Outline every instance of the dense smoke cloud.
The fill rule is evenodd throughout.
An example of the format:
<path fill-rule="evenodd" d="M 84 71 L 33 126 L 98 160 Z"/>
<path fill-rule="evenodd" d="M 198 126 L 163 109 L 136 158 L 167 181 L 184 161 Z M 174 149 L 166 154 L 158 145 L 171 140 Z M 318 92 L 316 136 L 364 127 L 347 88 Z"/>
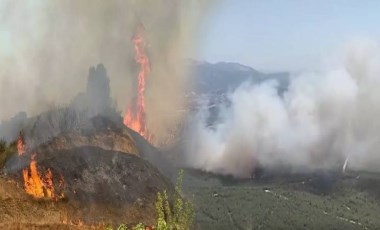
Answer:
<path fill-rule="evenodd" d="M 68 104 L 80 92 L 85 91 L 88 68 L 99 63 L 103 63 L 110 79 L 110 89 L 112 98 L 116 100 L 120 110 L 124 112 L 132 98 L 136 95 L 138 65 L 134 61 L 134 50 L 131 38 L 141 23 L 145 29 L 148 55 L 151 59 L 151 74 L 147 80 L 146 98 L 148 127 L 158 138 L 163 132 L 164 128 L 180 117 L 172 117 L 181 103 L 178 99 L 186 84 L 186 76 L 182 61 L 195 44 L 195 26 L 207 8 L 208 1 L 137 0 L 117 1 L 90 0 L 76 1 L 12 1 L 2 1 L 0 8 L 0 26 L 2 30 L 0 37 L 0 120 L 8 119 L 21 111 L 27 112 L 29 116 L 33 116 L 53 106 Z"/>
<path fill-rule="evenodd" d="M 347 47 L 344 60 L 341 65 L 336 68 L 317 73 L 307 73 L 294 76 L 291 81 L 288 89 L 282 96 L 277 92 L 276 82 L 270 81 L 257 85 L 246 83 L 241 86 L 229 96 L 230 106 L 221 106 L 219 115 L 213 126 L 207 127 L 208 110 L 204 109 L 199 112 L 190 127 L 190 140 L 187 148 L 189 164 L 194 167 L 217 173 L 233 175 L 237 177 L 248 177 L 252 172 L 253 168 L 259 164 L 266 168 L 288 167 L 295 171 L 306 171 L 330 169 L 341 167 L 347 156 L 349 156 L 348 167 L 358 169 L 377 170 L 380 165 L 380 119 L 380 91 L 380 49 L 378 44 L 352 44 Z"/>

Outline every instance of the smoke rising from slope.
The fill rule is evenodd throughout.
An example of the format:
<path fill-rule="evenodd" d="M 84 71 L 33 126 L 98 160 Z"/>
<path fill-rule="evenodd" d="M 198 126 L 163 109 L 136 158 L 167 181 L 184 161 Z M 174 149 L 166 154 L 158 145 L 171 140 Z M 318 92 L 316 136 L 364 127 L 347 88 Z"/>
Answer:
<path fill-rule="evenodd" d="M 297 171 L 307 171 L 336 168 L 342 166 L 347 156 L 350 156 L 348 166 L 357 169 L 377 170 L 380 165 L 380 119 L 380 90 L 380 47 L 374 43 L 365 45 L 357 44 L 348 46 L 343 63 L 340 67 L 320 73 L 301 74 L 292 78 L 288 90 L 281 97 L 277 91 L 276 82 L 271 81 L 256 85 L 245 83 L 229 96 L 231 106 L 221 106 L 221 111 L 216 122 L 213 127 L 206 127 L 208 112 L 206 108 L 199 112 L 190 127 L 190 140 L 187 148 L 189 164 L 194 167 L 217 173 L 233 175 L 237 177 L 249 177 L 255 167 L 259 164 L 264 167 L 274 169 L 285 166 Z"/>
<path fill-rule="evenodd" d="M 0 7 L 1 16 L 0 23 L 3 32 L 0 36 L 0 101 L 2 108 L 0 112 L 0 120 L 7 119 L 20 111 L 25 111 L 30 115 L 35 115 L 53 105 L 68 104 L 76 94 L 85 90 L 88 68 L 99 63 L 103 63 L 109 75 L 112 98 L 116 99 L 119 109 L 125 111 L 127 105 L 136 94 L 136 76 L 138 68 L 134 60 L 134 52 L 131 38 L 139 24 L 143 24 L 146 31 L 148 50 L 152 65 L 152 72 L 147 83 L 147 113 L 149 129 L 156 133 L 159 137 L 163 129 L 176 119 L 167 116 L 174 114 L 179 105 L 178 96 L 186 84 L 185 70 L 181 62 L 195 43 L 195 26 L 209 4 L 205 1 L 139 0 L 117 1 L 90 0 L 76 1 L 12 1 L 3 1 Z"/>

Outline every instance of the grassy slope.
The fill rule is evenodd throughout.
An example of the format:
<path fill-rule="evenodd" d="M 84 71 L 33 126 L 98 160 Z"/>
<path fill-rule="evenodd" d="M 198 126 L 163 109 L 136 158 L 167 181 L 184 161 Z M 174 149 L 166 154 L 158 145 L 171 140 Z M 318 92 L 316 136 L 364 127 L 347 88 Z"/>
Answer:
<path fill-rule="evenodd" d="M 17 185 L 14 181 L 8 180 L 0 176 L 0 229 L 105 229 L 102 225 L 86 226 L 80 222 L 81 219 L 75 216 L 75 208 L 66 204 L 66 202 L 54 202 L 41 200 L 37 201 L 33 199 L 24 192 L 20 185 Z"/>

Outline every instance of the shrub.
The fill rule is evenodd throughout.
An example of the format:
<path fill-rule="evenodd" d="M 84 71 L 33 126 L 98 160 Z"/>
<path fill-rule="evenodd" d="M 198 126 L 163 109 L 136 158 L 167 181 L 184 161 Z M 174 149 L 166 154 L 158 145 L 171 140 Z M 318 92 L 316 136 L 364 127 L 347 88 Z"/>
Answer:
<path fill-rule="evenodd" d="M 183 170 L 179 171 L 179 175 L 175 189 L 173 201 L 173 207 L 170 206 L 169 198 L 166 191 L 163 191 L 163 194 L 159 193 L 158 192 L 156 205 L 157 217 L 157 230 L 186 230 L 190 229 L 193 221 L 194 215 L 194 208 L 192 203 L 188 201 L 183 199 L 181 195 L 182 193 Z"/>
<path fill-rule="evenodd" d="M 5 152 L 7 145 L 5 140 L 0 140 L 0 153 L 1 153 Z"/>
<path fill-rule="evenodd" d="M 7 144 L 4 140 L 0 140 L 0 170 L 4 165 L 6 161 L 9 157 L 17 152 L 17 143 L 15 142 L 10 143 L 12 144 L 7 145 Z"/>
<path fill-rule="evenodd" d="M 159 191 L 157 195 L 156 208 L 157 220 L 154 229 L 159 230 L 189 230 L 192 225 L 194 217 L 194 208 L 192 203 L 182 198 L 182 192 L 183 170 L 180 170 L 179 174 L 175 188 L 173 199 L 173 205 L 170 204 L 168 195 L 165 189 L 162 194 Z M 132 230 L 145 230 L 145 226 L 141 223 L 132 228 Z M 126 230 L 128 229 L 125 224 L 118 226 L 117 230 Z M 113 230 L 112 227 L 108 227 L 107 230 Z"/>

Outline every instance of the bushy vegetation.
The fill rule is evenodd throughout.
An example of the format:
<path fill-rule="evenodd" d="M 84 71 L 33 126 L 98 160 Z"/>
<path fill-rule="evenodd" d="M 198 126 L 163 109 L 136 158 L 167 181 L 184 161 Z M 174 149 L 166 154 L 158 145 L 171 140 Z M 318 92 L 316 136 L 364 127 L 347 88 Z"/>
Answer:
<path fill-rule="evenodd" d="M 157 217 L 156 224 L 148 229 L 163 230 L 189 230 L 192 225 L 194 217 L 194 208 L 192 203 L 182 198 L 182 192 L 183 170 L 180 170 L 179 174 L 175 188 L 174 194 L 172 199 L 170 199 L 166 190 L 161 193 L 157 193 L 156 210 Z M 144 224 L 140 223 L 132 228 L 132 230 L 145 230 L 146 228 Z M 123 224 L 118 227 L 117 230 L 128 230 L 127 226 Z M 107 230 L 113 230 L 113 227 L 108 227 Z"/>
<path fill-rule="evenodd" d="M 5 140 L 0 140 L 0 169 L 3 167 L 6 161 L 9 157 L 17 152 L 17 143 L 16 141 L 11 143 L 8 145 Z"/>
<path fill-rule="evenodd" d="M 146 229 L 144 225 L 141 223 L 137 225 L 132 228 L 132 230 L 144 230 Z M 120 225 L 117 229 L 118 230 L 128 230 L 129 228 L 124 224 Z M 113 230 L 113 228 L 111 227 L 107 227 L 107 230 Z"/>
<path fill-rule="evenodd" d="M 166 191 L 163 191 L 163 193 L 158 193 L 156 205 L 157 219 L 157 224 L 156 229 L 161 230 L 186 230 L 190 229 L 193 221 L 194 215 L 194 208 L 192 203 L 186 200 L 181 197 L 182 192 L 183 170 L 181 170 L 179 175 L 175 189 L 173 201 L 173 206 L 170 205 L 169 198 Z"/>

